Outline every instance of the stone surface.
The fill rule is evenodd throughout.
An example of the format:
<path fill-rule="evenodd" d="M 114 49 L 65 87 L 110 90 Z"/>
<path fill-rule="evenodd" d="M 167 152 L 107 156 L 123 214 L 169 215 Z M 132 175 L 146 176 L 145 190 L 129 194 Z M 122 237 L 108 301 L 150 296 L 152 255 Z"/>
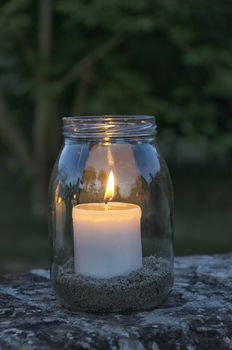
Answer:
<path fill-rule="evenodd" d="M 19 349 L 24 350 L 71 349 L 89 349 L 154 350 L 173 350 L 178 349 L 195 350 L 211 350 L 232 349 L 232 254 L 217 256 L 198 256 L 175 258 L 175 281 L 173 289 L 165 303 L 159 308 L 152 311 L 121 315 L 117 314 L 100 316 L 84 314 L 85 313 L 70 314 L 62 310 L 52 293 L 47 272 L 43 270 L 36 270 L 28 274 L 6 275 L 0 277 L 0 350 L 7 350 Z"/>

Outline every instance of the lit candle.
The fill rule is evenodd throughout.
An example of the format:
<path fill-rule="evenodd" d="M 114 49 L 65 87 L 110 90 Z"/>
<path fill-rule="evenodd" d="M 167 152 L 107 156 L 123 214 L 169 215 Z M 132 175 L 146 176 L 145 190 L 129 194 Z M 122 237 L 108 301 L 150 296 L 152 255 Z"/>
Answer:
<path fill-rule="evenodd" d="M 108 181 L 105 196 L 105 203 L 90 203 L 77 205 L 73 209 L 74 247 L 75 273 L 98 278 L 108 278 L 120 275 L 124 275 L 141 267 L 142 263 L 141 229 L 141 211 L 140 206 L 128 203 L 107 202 L 113 198 L 114 192 L 114 177 L 111 171 Z"/>

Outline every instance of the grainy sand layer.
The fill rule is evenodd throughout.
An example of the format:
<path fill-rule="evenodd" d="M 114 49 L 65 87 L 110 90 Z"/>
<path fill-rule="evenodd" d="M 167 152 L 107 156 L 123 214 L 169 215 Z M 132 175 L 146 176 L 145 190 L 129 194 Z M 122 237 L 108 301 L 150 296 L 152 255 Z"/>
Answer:
<path fill-rule="evenodd" d="M 60 268 L 54 287 L 63 306 L 73 311 L 87 311 L 95 313 L 110 312 L 128 312 L 138 310 L 147 310 L 153 308 L 165 299 L 172 285 L 173 278 L 166 260 L 161 258 L 151 256 L 143 259 L 143 266 L 139 269 L 125 276 L 120 276 L 107 279 L 99 279 L 75 274 L 68 272 L 64 269 Z"/>

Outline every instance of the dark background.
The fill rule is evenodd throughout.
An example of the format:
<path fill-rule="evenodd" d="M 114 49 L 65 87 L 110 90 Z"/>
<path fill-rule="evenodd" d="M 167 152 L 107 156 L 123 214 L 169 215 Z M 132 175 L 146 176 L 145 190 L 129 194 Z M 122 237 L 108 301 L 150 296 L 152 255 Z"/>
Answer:
<path fill-rule="evenodd" d="M 232 6 L 229 0 L 214 1 L 202 0 L 135 0 L 37 0 L 9 0 L 0 2 L 0 200 L 0 268 L 4 271 L 18 271 L 41 266 L 48 266 L 49 254 L 46 215 L 47 202 L 46 197 L 49 175 L 56 156 L 62 143 L 61 130 L 61 118 L 70 114 L 155 114 L 158 126 L 157 141 L 162 154 L 167 160 L 173 180 L 175 195 L 175 254 L 202 254 L 227 252 L 232 250 L 232 101 Z"/>

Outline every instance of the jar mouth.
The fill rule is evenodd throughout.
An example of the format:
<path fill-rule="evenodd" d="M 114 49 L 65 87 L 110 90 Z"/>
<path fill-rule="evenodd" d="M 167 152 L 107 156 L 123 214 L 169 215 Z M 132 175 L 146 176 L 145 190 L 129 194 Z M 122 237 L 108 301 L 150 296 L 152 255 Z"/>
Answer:
<path fill-rule="evenodd" d="M 65 138 L 86 139 L 99 139 L 103 138 L 105 141 L 116 138 L 124 138 L 147 137 L 154 137 L 156 129 L 155 117 L 150 115 L 89 115 L 87 116 L 70 116 L 62 118 L 63 120 L 63 134 Z"/>
<path fill-rule="evenodd" d="M 74 120 L 72 121 L 79 120 L 77 121 L 83 120 L 87 121 L 87 120 L 91 121 L 96 120 L 94 121 L 105 120 L 118 120 L 133 119 L 131 118 L 138 120 L 142 119 L 145 120 L 150 120 L 154 121 L 155 117 L 156 116 L 148 115 L 128 115 L 118 114 L 115 114 L 111 115 L 83 115 L 67 116 L 62 118 L 63 121 L 68 120 Z"/>

